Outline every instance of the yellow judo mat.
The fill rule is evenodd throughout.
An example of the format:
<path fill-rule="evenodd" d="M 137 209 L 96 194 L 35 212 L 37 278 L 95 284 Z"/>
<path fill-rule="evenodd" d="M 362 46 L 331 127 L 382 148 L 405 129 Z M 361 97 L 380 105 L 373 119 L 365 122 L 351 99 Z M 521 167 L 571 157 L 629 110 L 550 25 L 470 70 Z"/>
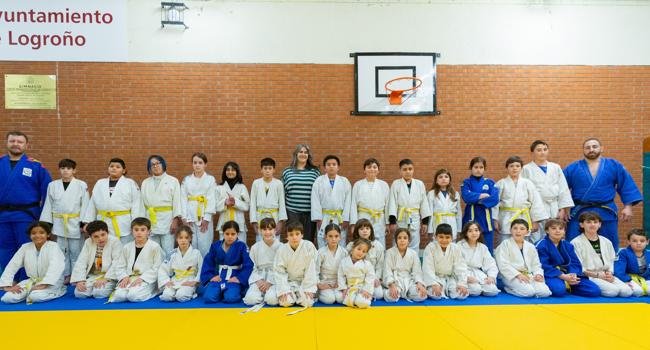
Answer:
<path fill-rule="evenodd" d="M 532 305 L 375 307 L 365 310 L 337 307 L 312 308 L 292 316 L 287 316 L 288 312 L 296 309 L 265 308 L 256 313 L 239 314 L 244 309 L 181 309 L 0 312 L 4 349 L 66 348 L 71 349 L 299 349 L 309 350 L 314 349 L 464 349 L 649 349 L 650 305 L 645 303 L 631 304 L 586 304 Z"/>

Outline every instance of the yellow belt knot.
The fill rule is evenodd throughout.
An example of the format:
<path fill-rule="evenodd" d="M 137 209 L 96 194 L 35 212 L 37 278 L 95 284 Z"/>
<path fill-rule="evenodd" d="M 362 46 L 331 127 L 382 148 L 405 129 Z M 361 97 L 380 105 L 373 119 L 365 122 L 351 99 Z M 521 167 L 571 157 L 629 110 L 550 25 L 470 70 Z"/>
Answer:
<path fill-rule="evenodd" d="M 442 220 L 442 217 L 454 217 L 457 215 L 454 213 L 446 212 L 443 212 L 439 213 L 434 213 L 434 215 L 436 219 L 435 224 L 436 222 L 436 226 L 440 224 Z"/>
<path fill-rule="evenodd" d="M 164 212 L 171 211 L 173 210 L 172 206 L 164 206 L 160 207 L 145 207 L 148 212 L 152 225 L 156 225 L 157 223 L 157 217 L 156 213 L 160 212 Z"/>
<path fill-rule="evenodd" d="M 174 270 L 174 275 L 175 279 L 179 280 L 188 277 L 195 277 L 196 275 L 196 270 L 191 267 L 185 270 L 175 269 Z"/>
<path fill-rule="evenodd" d="M 269 214 L 271 218 L 275 219 L 275 214 L 279 212 L 279 209 L 275 208 L 271 209 L 257 209 L 257 212 L 260 218 L 268 217 L 265 215 Z"/>
<path fill-rule="evenodd" d="M 78 213 L 74 214 L 54 213 L 53 212 L 53 217 L 56 218 L 61 218 L 63 219 L 64 231 L 64 237 L 67 238 L 68 236 L 68 223 L 70 218 L 75 218 L 80 216 L 80 214 Z"/>
<path fill-rule="evenodd" d="M 417 213 L 419 212 L 419 208 L 414 208 L 400 207 L 398 213 L 398 221 L 402 221 L 405 213 L 410 217 L 413 213 Z"/>
<path fill-rule="evenodd" d="M 126 215 L 130 215 L 132 210 L 114 211 L 99 210 L 98 212 L 102 217 L 102 221 L 106 219 L 107 217 L 110 218 L 117 237 L 119 239 L 121 238 L 121 234 L 119 228 L 119 226 L 117 220 L 117 216 Z"/>
<path fill-rule="evenodd" d="M 332 210 L 324 209 L 323 208 L 322 213 L 330 216 L 330 222 L 332 221 L 331 218 L 332 217 L 336 217 L 338 221 L 339 225 L 340 224 L 343 222 L 342 217 L 343 210 Z"/>
<path fill-rule="evenodd" d="M 359 206 L 357 210 L 360 212 L 366 213 L 370 215 L 371 219 L 376 223 L 381 218 L 383 214 L 383 210 L 375 210 Z"/>
<path fill-rule="evenodd" d="M 522 215 L 524 215 L 527 221 L 529 226 L 529 230 L 532 229 L 532 221 L 530 215 L 530 208 L 526 207 L 522 208 L 502 207 L 501 210 L 505 211 L 514 212 L 514 213 L 513 217 L 508 221 L 511 223 L 516 219 Z"/>
<path fill-rule="evenodd" d="M 635 282 L 642 287 L 643 293 L 642 295 L 648 295 L 647 292 L 647 283 L 645 279 L 637 274 L 630 274 L 630 276 L 634 282 Z"/>
<path fill-rule="evenodd" d="M 201 195 L 197 196 L 188 196 L 187 199 L 191 201 L 196 201 L 198 202 L 197 209 L 197 218 L 202 218 L 203 209 L 204 210 L 205 210 L 207 206 L 208 202 L 207 198 L 204 196 Z"/>

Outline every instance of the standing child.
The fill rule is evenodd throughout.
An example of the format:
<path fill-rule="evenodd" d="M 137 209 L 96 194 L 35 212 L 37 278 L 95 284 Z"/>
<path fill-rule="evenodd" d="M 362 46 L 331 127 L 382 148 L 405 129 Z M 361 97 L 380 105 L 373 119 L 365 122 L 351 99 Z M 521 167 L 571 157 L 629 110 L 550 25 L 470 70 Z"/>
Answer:
<path fill-rule="evenodd" d="M 529 234 L 529 230 L 528 221 L 521 219 L 515 219 L 510 226 L 510 237 L 497 247 L 495 255 L 501 278 L 504 284 L 506 292 L 519 297 L 534 297 L 541 298 L 550 296 L 551 292 L 548 287 L 544 282 L 544 272 L 537 251 L 532 243 L 524 240 L 525 236 Z"/>
<path fill-rule="evenodd" d="M 0 278 L 0 287 L 6 292 L 0 300 L 5 303 L 18 303 L 26 300 L 28 304 L 35 302 L 45 302 L 63 296 L 66 291 L 63 281 L 65 258 L 57 244 L 49 240 L 51 236 L 51 229 L 49 223 L 43 222 L 34 222 L 28 228 L 27 232 L 32 242 L 23 244 L 11 259 L 5 268 Z M 24 268 L 28 278 L 14 285 L 14 277 L 21 268 Z"/>
<path fill-rule="evenodd" d="M 325 238 L 327 245 L 320 248 L 318 251 L 316 266 L 317 272 L 319 274 L 318 293 L 318 298 L 321 303 L 328 304 L 341 303 L 343 299 L 342 293 L 339 289 L 337 284 L 338 278 L 338 272 L 341 260 L 347 255 L 346 250 L 339 245 L 341 238 L 341 230 L 339 226 L 335 224 L 328 224 L 325 228 Z"/>
<path fill-rule="evenodd" d="M 428 296 L 436 300 L 449 298 L 463 300 L 468 297 L 467 280 L 467 266 L 459 246 L 452 242 L 453 228 L 448 224 L 444 223 L 437 226 L 435 234 L 436 239 L 430 242 L 425 249 L 423 257 L 423 278 L 424 284 L 427 289 Z"/>
<path fill-rule="evenodd" d="M 120 239 L 123 245 L 132 241 L 131 232 L 131 223 L 134 218 L 143 216 L 143 208 L 140 191 L 135 181 L 125 177 L 126 173 L 126 166 L 124 161 L 119 158 L 114 158 L 109 161 L 108 178 L 98 180 L 93 189 L 91 198 L 87 209 L 82 220 L 84 222 L 90 222 L 96 220 L 101 220 L 107 223 L 109 229 L 109 233 Z"/>
<path fill-rule="evenodd" d="M 485 296 L 496 296 L 500 291 L 496 285 L 496 280 L 499 273 L 495 259 L 493 258 L 484 242 L 484 238 L 479 224 L 470 220 L 464 226 L 458 237 L 458 244 L 468 267 L 468 279 L 467 277 L 469 295 L 474 296 L 484 295 Z"/>
<path fill-rule="evenodd" d="M 252 247 L 250 251 L 250 257 L 254 267 L 248 281 L 249 287 L 243 301 L 246 305 L 257 305 L 263 302 L 269 303 L 269 300 L 277 300 L 277 296 L 273 294 L 275 289 L 270 287 L 274 286 L 273 269 L 273 263 L 278 248 L 282 245 L 276 237 L 276 226 L 275 221 L 271 218 L 265 218 L 260 220 L 259 227 L 262 237 L 262 241 L 256 242 Z"/>
<path fill-rule="evenodd" d="M 316 222 L 317 228 L 317 239 L 318 247 L 321 248 L 326 246 L 324 227 L 332 223 L 339 225 L 341 229 L 341 237 L 340 244 L 344 247 L 346 243 L 347 235 L 347 229 L 349 222 L 351 195 L 351 185 L 347 178 L 338 175 L 340 164 L 339 158 L 333 155 L 329 155 L 324 158 L 323 163 L 326 173 L 317 178 L 312 188 L 311 197 L 311 219 Z"/>
<path fill-rule="evenodd" d="M 342 303 L 350 307 L 366 308 L 370 307 L 376 278 L 374 274 L 374 268 L 370 262 L 364 259 L 371 246 L 371 242 L 363 238 L 358 238 L 349 244 L 352 246 L 350 255 L 345 257 L 340 264 L 338 271 L 338 290 L 342 293 L 343 299 Z"/>
<path fill-rule="evenodd" d="M 59 167 L 61 179 L 50 182 L 47 189 L 47 195 L 41 215 L 39 220 L 53 224 L 53 232 L 57 237 L 56 241 L 65 256 L 64 284 L 70 283 L 70 275 L 79 255 L 83 243 L 81 236 L 80 216 L 84 213 L 88 205 L 89 200 L 88 187 L 85 182 L 77 179 L 74 176 L 76 172 L 76 162 L 70 159 L 64 159 L 59 162 Z"/>
<path fill-rule="evenodd" d="M 172 253 L 168 261 L 164 262 L 158 271 L 158 286 L 162 293 L 160 297 L 161 301 L 175 301 L 184 302 L 197 298 L 196 289 L 200 282 L 200 271 L 203 259 L 200 251 L 191 247 L 192 237 L 192 230 L 189 226 L 183 225 L 177 229 L 175 234 L 177 247 Z"/>
<path fill-rule="evenodd" d="M 117 237 L 109 235 L 107 223 L 97 220 L 92 222 L 88 223 L 86 230 L 90 237 L 85 240 L 82 250 L 72 272 L 71 282 L 75 285 L 74 295 L 78 298 L 86 298 L 90 297 L 99 298 L 107 298 L 114 291 L 116 284 L 116 280 L 105 277 L 107 273 L 120 257 L 122 249 L 122 245 L 120 241 Z"/>
<path fill-rule="evenodd" d="M 245 293 L 248 286 L 248 281 L 253 268 L 253 264 L 249 256 L 246 244 L 238 239 L 238 233 L 241 232 L 237 221 L 226 221 L 221 228 L 223 234 L 222 239 L 212 244 L 209 252 L 204 259 L 201 271 L 201 285 L 204 286 L 204 293 L 203 297 L 205 303 L 217 303 L 223 301 L 225 303 L 236 303 L 241 301 Z"/>
<path fill-rule="evenodd" d="M 419 302 L 427 299 L 427 291 L 423 283 L 422 271 L 420 261 L 416 252 L 409 248 L 409 242 L 411 238 L 409 229 L 405 228 L 398 228 L 395 233 L 395 245 L 386 251 L 383 278 L 384 287 L 386 288 L 384 292 L 384 299 L 388 302 L 396 302 L 401 298 L 408 300 Z"/>
<path fill-rule="evenodd" d="M 217 186 L 214 177 L 205 171 L 208 160 L 205 154 L 198 152 L 192 155 L 192 159 L 193 173 L 185 177 L 181 185 L 181 202 L 183 219 L 184 223 L 191 227 L 193 232 L 192 237 L 192 247 L 199 250 L 204 257 L 209 250 L 214 238 L 213 220 L 212 216 L 214 215 L 217 201 Z"/>
<path fill-rule="evenodd" d="M 423 182 L 413 178 L 414 168 L 414 164 L 412 160 L 408 159 L 404 159 L 399 162 L 400 171 L 402 178 L 396 180 L 392 183 L 390 191 L 389 208 L 390 233 L 394 233 L 396 228 L 406 228 L 409 232 L 409 236 L 410 240 L 409 247 L 419 254 L 420 244 L 420 236 L 426 234 L 431 214 L 429 203 L 427 199 L 426 190 Z"/>
<path fill-rule="evenodd" d="M 527 236 L 527 240 L 533 243 L 537 242 L 541 238 L 538 234 L 539 226 L 539 222 L 549 218 L 548 214 L 544 207 L 540 196 L 534 184 L 530 180 L 520 177 L 521 170 L 523 166 L 523 162 L 519 156 L 513 156 L 508 158 L 505 164 L 508 172 L 508 176 L 498 181 L 496 186 L 499 190 L 499 206 L 495 206 L 493 210 L 494 216 L 499 219 L 495 224 L 495 231 L 500 234 L 497 238 L 497 245 L 505 239 L 507 239 L 511 223 L 518 218 L 524 218 L 537 236 Z"/>
<path fill-rule="evenodd" d="M 238 164 L 234 162 L 229 162 L 224 165 L 222 176 L 222 182 L 220 187 L 222 190 L 217 192 L 217 200 L 216 211 L 220 213 L 217 226 L 222 227 L 228 221 L 235 221 L 239 229 L 238 238 L 242 243 L 247 244 L 246 224 L 244 213 L 249 211 L 249 206 L 250 200 L 248 190 L 244 184 L 240 169 Z M 220 237 L 223 237 L 223 231 L 220 231 Z M 225 191 L 225 196 L 221 193 Z"/>
<path fill-rule="evenodd" d="M 436 230 L 437 226 L 443 223 L 449 224 L 452 229 L 453 239 L 456 240 L 457 232 L 461 231 L 462 223 L 461 207 L 460 200 L 460 196 L 451 183 L 452 179 L 451 174 L 447 169 L 440 169 L 435 173 L 433 187 L 428 193 L 427 197 L 433 214 L 432 219 L 429 224 L 428 233 L 433 234 Z"/>
<path fill-rule="evenodd" d="M 369 158 L 364 163 L 364 169 L 365 179 L 360 180 L 355 183 L 352 190 L 350 210 L 350 222 L 354 223 L 361 219 L 366 219 L 371 221 L 373 226 L 373 231 L 377 240 L 382 243 L 382 247 L 386 245 L 386 225 L 388 222 L 388 204 L 390 196 L 390 188 L 386 182 L 377 178 L 380 166 L 379 161 L 373 158 Z M 354 232 L 356 228 L 354 226 L 349 229 Z"/>
<path fill-rule="evenodd" d="M 648 244 L 648 239 L 645 231 L 641 229 L 633 229 L 626 235 L 630 246 L 618 252 L 618 258 L 614 265 L 615 276 L 628 285 L 635 296 L 647 296 L 649 291 L 647 281 L 650 277 L 650 251 L 645 250 Z"/>
<path fill-rule="evenodd" d="M 481 157 L 476 157 L 471 159 L 469 168 L 471 172 L 471 176 L 463 181 L 461 188 L 461 195 L 466 204 L 465 210 L 462 218 L 464 226 L 469 220 L 479 224 L 484 235 L 485 243 L 491 254 L 493 253 L 494 243 L 493 217 L 490 209 L 499 204 L 499 192 L 493 180 L 484 177 L 484 173 L 487 166 L 486 160 Z"/>
<path fill-rule="evenodd" d="M 119 258 L 112 268 L 106 273 L 106 278 L 111 279 L 115 279 L 119 281 L 117 287 L 113 293 L 109 298 L 109 302 L 122 302 L 127 300 L 133 302 L 140 302 L 145 301 L 154 297 L 158 294 L 157 281 L 158 271 L 163 261 L 164 253 L 158 243 L 149 239 L 151 227 L 151 222 L 147 218 L 140 217 L 134 219 L 131 225 L 131 229 L 134 240 L 124 245 Z"/>
<path fill-rule="evenodd" d="M 385 249 L 383 244 L 375 238 L 373 224 L 367 219 L 360 219 L 355 223 L 352 240 L 355 241 L 361 238 L 370 241 L 370 246 L 364 259 L 372 265 L 374 270 L 375 281 L 373 283 L 373 298 L 378 299 L 383 299 L 382 279 L 384 267 L 384 257 Z M 351 241 L 346 248 L 349 254 L 352 252 L 353 246 Z"/>
<path fill-rule="evenodd" d="M 276 234 L 279 235 L 287 218 L 284 189 L 282 182 L 274 177 L 276 162 L 271 158 L 265 158 L 261 160 L 261 168 L 262 178 L 256 179 L 252 185 L 249 218 L 256 234 L 256 243 L 263 239 L 258 223 L 265 218 L 271 218 L 277 223 Z"/>
<path fill-rule="evenodd" d="M 578 219 L 582 234 L 572 240 L 571 242 L 582 265 L 583 273 L 586 276 L 600 288 L 602 296 L 609 297 L 630 297 L 633 292 L 631 288 L 620 280 L 614 274 L 614 262 L 616 259 L 616 253 L 611 241 L 598 233 L 602 223 L 602 219 L 598 213 L 589 211 L 581 213 Z"/>
<path fill-rule="evenodd" d="M 272 288 L 272 294 L 277 296 L 277 300 L 268 300 L 270 305 L 279 305 L 287 307 L 297 304 L 307 308 L 313 305 L 318 283 L 318 274 L 316 270 L 317 251 L 313 244 L 309 241 L 303 239 L 303 228 L 302 223 L 295 221 L 290 221 L 287 225 L 287 236 L 288 242 L 284 244 L 278 249 L 274 262 L 274 276 L 275 284 Z"/>

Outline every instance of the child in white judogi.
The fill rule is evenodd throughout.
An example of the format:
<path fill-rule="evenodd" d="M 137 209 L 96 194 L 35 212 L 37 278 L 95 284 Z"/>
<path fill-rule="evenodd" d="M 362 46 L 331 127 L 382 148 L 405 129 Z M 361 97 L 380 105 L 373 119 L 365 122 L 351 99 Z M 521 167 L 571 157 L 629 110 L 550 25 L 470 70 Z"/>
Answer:
<path fill-rule="evenodd" d="M 217 199 L 216 210 L 219 214 L 219 219 L 217 225 L 220 229 L 219 233 L 221 238 L 223 235 L 221 228 L 226 221 L 236 221 L 241 231 L 238 234 L 238 240 L 247 244 L 247 227 L 244 214 L 249 211 L 250 203 L 249 193 L 243 182 L 240 169 L 238 164 L 234 162 L 227 162 L 223 168 L 221 185 L 217 188 Z"/>
<path fill-rule="evenodd" d="M 70 159 L 64 159 L 59 162 L 59 168 L 61 175 L 61 179 L 49 183 L 47 190 L 47 195 L 41 215 L 39 220 L 53 224 L 52 232 L 57 236 L 57 243 L 64 254 L 65 258 L 64 283 L 68 283 L 75 263 L 79 255 L 83 243 L 80 224 L 81 220 L 81 216 L 87 208 L 89 200 L 88 187 L 85 182 L 77 179 L 73 176 L 76 172 L 76 162 Z"/>
<path fill-rule="evenodd" d="M 318 250 L 316 266 L 317 272 L 319 276 L 318 291 L 318 298 L 321 303 L 328 304 L 341 303 L 343 299 L 343 294 L 339 289 L 337 284 L 338 278 L 338 272 L 341 260 L 348 255 L 346 250 L 339 245 L 341 238 L 341 230 L 337 224 L 328 224 L 325 228 L 325 239 L 327 244 Z"/>
<path fill-rule="evenodd" d="M 347 240 L 347 228 L 349 224 L 351 196 L 351 185 L 347 178 L 338 175 L 340 164 L 339 158 L 333 155 L 329 155 L 324 158 L 323 164 L 325 168 L 326 174 L 318 177 L 312 186 L 311 199 L 311 219 L 317 223 L 317 242 L 319 249 L 327 245 L 325 239 L 325 227 L 331 223 L 337 224 L 341 229 L 341 236 L 340 245 L 344 248 Z"/>
<path fill-rule="evenodd" d="M 275 167 L 275 161 L 271 158 L 265 158 L 261 160 L 261 166 L 262 178 L 256 179 L 253 183 L 251 189 L 251 195 L 249 219 L 256 233 L 256 243 L 263 239 L 258 224 L 263 218 L 271 218 L 277 223 L 276 228 L 276 232 L 278 236 L 282 232 L 284 223 L 287 219 L 285 204 L 284 186 L 282 182 L 274 177 Z"/>
<path fill-rule="evenodd" d="M 463 300 L 468 296 L 467 281 L 467 266 L 462 255 L 460 247 L 452 242 L 453 228 L 448 224 L 444 223 L 437 226 L 435 234 L 436 239 L 428 244 L 424 250 L 422 267 L 424 284 L 427 289 L 428 296 L 436 300 L 449 298 Z"/>
<path fill-rule="evenodd" d="M 107 298 L 113 291 L 116 284 L 116 280 L 106 278 L 106 274 L 119 258 L 122 250 L 122 245 L 120 241 L 117 237 L 109 235 L 107 223 L 97 220 L 92 222 L 88 223 L 86 230 L 90 237 L 85 240 L 82 250 L 72 272 L 71 282 L 75 285 L 74 295 L 78 298 Z"/>
<path fill-rule="evenodd" d="M 350 223 L 354 224 L 360 219 L 368 219 L 372 223 L 375 238 L 382 244 L 382 247 L 386 245 L 386 224 L 388 224 L 388 204 L 390 196 L 390 188 L 386 182 L 377 178 L 379 171 L 379 162 L 373 158 L 369 158 L 364 163 L 364 169 L 365 179 L 360 180 L 355 183 L 352 189 L 350 212 Z M 350 230 L 354 232 L 355 228 L 353 226 Z"/>
<path fill-rule="evenodd" d="M 90 201 L 82 220 L 84 222 L 90 222 L 96 220 L 101 220 L 107 223 L 110 234 L 117 237 L 124 245 L 132 240 L 131 233 L 131 222 L 134 218 L 144 216 L 144 209 L 142 204 L 140 191 L 135 181 L 124 176 L 126 173 L 126 167 L 124 161 L 118 158 L 114 158 L 110 160 L 108 169 L 109 177 L 98 180 L 93 189 Z"/>
<path fill-rule="evenodd" d="M 51 229 L 49 224 L 45 222 L 35 222 L 29 226 L 28 231 L 31 241 L 22 245 L 9 262 L 0 277 L 0 287 L 6 292 L 0 300 L 5 303 L 18 303 L 26 300 L 28 304 L 35 302 L 45 302 L 63 296 L 66 291 L 63 281 L 65 257 L 56 243 L 48 240 L 51 236 Z M 24 268 L 28 278 L 14 285 L 14 277 L 20 268 Z"/>
<path fill-rule="evenodd" d="M 250 250 L 249 255 L 254 265 L 253 270 L 249 278 L 249 287 L 243 300 L 246 305 L 258 305 L 264 302 L 269 303 L 269 300 L 277 300 L 277 295 L 274 295 L 275 289 L 270 287 L 274 286 L 273 271 L 273 263 L 278 248 L 282 245 L 276 237 L 276 226 L 275 221 L 271 218 L 265 218 L 260 220 L 259 227 L 262 237 L 262 241 L 256 242 Z"/>
<path fill-rule="evenodd" d="M 134 237 L 134 241 L 130 242 L 123 246 L 122 251 L 119 258 L 106 275 L 106 278 L 118 280 L 118 284 L 114 292 L 109 298 L 108 302 L 122 302 L 127 300 L 133 302 L 138 302 L 145 301 L 152 298 L 158 294 L 157 279 L 158 275 L 158 271 L 163 261 L 164 253 L 159 245 L 148 238 L 150 233 L 151 224 L 148 219 L 140 217 L 133 220 L 132 227 L 132 233 Z"/>
<path fill-rule="evenodd" d="M 192 247 L 199 250 L 204 257 L 207 254 L 214 239 L 213 220 L 212 216 L 216 213 L 217 193 L 217 186 L 215 178 L 211 175 L 206 173 L 205 169 L 207 164 L 207 157 L 204 153 L 196 152 L 192 157 L 193 173 L 184 178 L 181 185 L 181 208 L 183 222 L 191 227 L 193 232 L 192 237 Z"/>
<path fill-rule="evenodd" d="M 505 291 L 516 296 L 523 297 L 534 297 L 541 298 L 550 296 L 552 293 L 544 281 L 544 272 L 536 249 L 534 245 L 524 239 L 529 232 L 528 222 L 523 219 L 515 219 L 510 226 L 510 231 L 511 237 L 500 244 L 495 251 L 495 257 L 499 271 L 499 274 L 505 286 Z"/>
<path fill-rule="evenodd" d="M 603 221 L 597 212 L 583 212 L 578 218 L 580 229 L 583 233 L 575 238 L 570 242 L 573 246 L 582 266 L 584 275 L 586 276 L 600 288 L 602 296 L 609 297 L 630 297 L 634 291 L 614 275 L 614 263 L 617 258 L 616 253 L 610 240 L 598 233 Z"/>
<path fill-rule="evenodd" d="M 390 231 L 394 232 L 396 227 L 409 229 L 410 235 L 410 239 L 409 248 L 414 250 L 418 255 L 420 247 L 420 236 L 425 234 L 428 228 L 431 212 L 427 198 L 426 190 L 423 182 L 413 178 L 414 166 L 413 162 L 409 159 L 402 159 L 399 164 L 402 178 L 396 180 L 392 183 L 390 191 L 389 208 L 389 213 Z"/>
<path fill-rule="evenodd" d="M 338 271 L 338 289 L 342 296 L 342 303 L 350 307 L 367 308 L 370 306 L 376 278 L 374 274 L 374 268 L 370 262 L 365 259 L 367 253 L 371 246 L 371 242 L 367 239 L 359 238 L 349 243 L 352 252 L 341 261 Z"/>
<path fill-rule="evenodd" d="M 278 299 L 266 298 L 269 305 L 279 305 L 287 307 L 297 304 L 307 308 L 313 305 L 317 290 L 318 278 L 318 274 L 316 270 L 317 250 L 311 242 L 302 239 L 303 235 L 303 225 L 299 222 L 289 222 L 287 225 L 287 236 L 288 242 L 279 247 L 274 260 L 273 267 L 273 278 L 275 283 L 270 289 L 268 293 L 272 296 L 277 296 Z"/>
<path fill-rule="evenodd" d="M 484 240 L 480 225 L 472 221 L 468 221 L 464 226 L 459 235 L 458 245 L 460 248 L 468 268 L 468 272 L 467 283 L 470 296 L 477 296 L 481 295 L 488 296 L 496 296 L 500 291 L 496 285 L 496 281 L 499 271 L 495 259 L 491 256 L 487 247 L 484 243 Z"/>
<path fill-rule="evenodd" d="M 432 212 L 432 216 L 429 223 L 428 230 L 429 235 L 436 232 L 436 227 L 443 223 L 450 225 L 452 229 L 453 239 L 455 240 L 462 227 L 462 216 L 460 194 L 456 191 L 451 183 L 451 173 L 445 169 L 439 169 L 434 176 L 434 182 L 432 188 L 427 195 L 429 206 Z"/>
<path fill-rule="evenodd" d="M 367 219 L 360 219 L 355 223 L 352 237 L 352 241 L 345 247 L 349 255 L 351 253 L 353 246 L 353 242 L 361 238 L 370 241 L 370 247 L 366 254 L 364 259 L 371 264 L 374 270 L 375 281 L 373 283 L 373 299 L 382 299 L 383 297 L 382 281 L 385 257 L 385 249 L 383 244 L 379 240 L 375 239 L 373 224 Z"/>
<path fill-rule="evenodd" d="M 540 222 L 549 218 L 548 214 L 544 207 L 540 196 L 534 184 L 529 180 L 520 176 L 523 162 L 518 156 L 512 156 L 506 162 L 506 167 L 508 171 L 508 176 L 498 181 L 495 186 L 499 189 L 499 195 L 500 203 L 492 209 L 493 217 L 498 218 L 495 228 L 499 233 L 497 240 L 497 246 L 501 242 L 509 237 L 510 225 L 516 219 L 521 218 L 526 220 L 532 232 L 537 234 Z M 534 237 L 529 234 L 526 238 L 529 242 L 534 243 L 543 237 L 536 236 Z"/>
<path fill-rule="evenodd" d="M 183 225 L 176 230 L 176 242 L 178 247 L 173 251 L 169 259 L 162 264 L 158 271 L 158 287 L 162 292 L 160 300 L 170 302 L 175 300 L 181 302 L 189 301 L 197 296 L 196 290 L 200 282 L 200 271 L 203 261 L 201 253 L 196 249 L 192 248 L 191 244 L 192 240 L 192 230 L 189 226 Z"/>
<path fill-rule="evenodd" d="M 174 231 L 181 217 L 181 194 L 179 181 L 175 177 L 171 176 L 166 173 L 166 162 L 161 156 L 153 155 L 148 158 L 148 169 L 151 176 L 145 179 L 142 183 L 142 200 L 145 210 L 145 217 L 151 221 L 152 227 L 150 239 L 159 244 L 167 256 L 171 253 L 174 248 Z"/>
<path fill-rule="evenodd" d="M 388 302 L 396 302 L 401 298 L 408 300 L 419 302 L 427 299 L 427 292 L 423 282 L 422 271 L 420 261 L 417 253 L 413 250 L 409 248 L 410 232 L 407 228 L 398 228 L 395 233 L 395 245 L 386 251 L 383 276 L 384 292 L 384 299 Z"/>

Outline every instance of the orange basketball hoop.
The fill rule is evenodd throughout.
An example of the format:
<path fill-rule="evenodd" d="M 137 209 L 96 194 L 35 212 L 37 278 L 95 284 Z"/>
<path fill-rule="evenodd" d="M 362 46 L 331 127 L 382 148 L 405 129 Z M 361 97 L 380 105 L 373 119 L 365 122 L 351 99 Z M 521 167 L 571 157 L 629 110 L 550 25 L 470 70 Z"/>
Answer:
<path fill-rule="evenodd" d="M 388 100 L 390 105 L 401 105 L 403 102 L 402 95 L 404 92 L 413 91 L 417 90 L 422 84 L 422 80 L 416 77 L 403 76 L 405 77 L 399 77 L 389 80 L 385 85 L 385 90 L 389 92 Z M 394 90 L 389 88 L 388 85 L 396 81 L 400 81 L 401 80 L 412 80 L 416 82 L 416 86 L 406 89 Z"/>

